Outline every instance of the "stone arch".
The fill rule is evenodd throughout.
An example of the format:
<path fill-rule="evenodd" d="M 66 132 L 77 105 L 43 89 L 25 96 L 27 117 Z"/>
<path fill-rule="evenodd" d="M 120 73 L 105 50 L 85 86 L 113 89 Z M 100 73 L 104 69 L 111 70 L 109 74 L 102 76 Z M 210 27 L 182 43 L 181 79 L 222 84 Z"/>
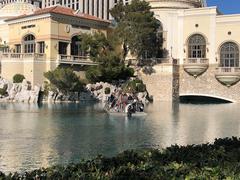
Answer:
<path fill-rule="evenodd" d="M 192 33 L 189 35 L 187 37 L 184 44 L 186 47 L 188 45 L 189 39 L 191 36 L 198 34 L 204 37 L 205 41 L 206 41 L 206 45 L 209 45 L 209 40 L 205 34 L 201 32 L 196 32 Z"/>
<path fill-rule="evenodd" d="M 189 38 L 188 36 L 187 45 L 187 57 L 190 58 L 206 58 L 207 48 L 206 49 L 207 43 L 206 39 L 203 35 L 196 33 L 197 34 L 192 34 Z"/>

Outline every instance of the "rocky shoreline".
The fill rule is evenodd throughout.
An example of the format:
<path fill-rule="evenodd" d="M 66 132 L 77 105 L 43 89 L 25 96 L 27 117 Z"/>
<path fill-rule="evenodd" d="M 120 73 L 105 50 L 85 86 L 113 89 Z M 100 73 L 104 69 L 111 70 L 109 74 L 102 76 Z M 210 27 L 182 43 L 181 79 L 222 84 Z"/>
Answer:
<path fill-rule="evenodd" d="M 123 91 L 120 85 L 115 85 L 108 83 L 100 82 L 93 84 L 87 84 L 82 92 L 74 92 L 64 93 L 60 92 L 48 91 L 42 86 L 36 86 L 38 85 L 32 86 L 28 81 L 24 79 L 22 83 L 14 83 L 7 80 L 1 77 L 0 78 L 0 102 L 12 102 L 35 103 L 54 103 L 69 102 L 92 101 L 96 101 L 104 103 L 113 92 Z M 145 104 L 149 102 L 148 97 L 147 91 L 143 92 L 136 93 L 136 96 Z"/>

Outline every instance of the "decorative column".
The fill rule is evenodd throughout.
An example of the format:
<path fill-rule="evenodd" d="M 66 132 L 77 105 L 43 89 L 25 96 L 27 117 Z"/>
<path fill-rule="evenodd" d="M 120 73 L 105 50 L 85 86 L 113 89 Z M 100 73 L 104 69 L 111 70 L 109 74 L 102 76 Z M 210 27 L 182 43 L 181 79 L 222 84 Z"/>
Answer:
<path fill-rule="evenodd" d="M 70 56 L 71 56 L 71 42 L 69 42 L 67 46 L 67 55 Z"/>
<path fill-rule="evenodd" d="M 114 6 L 114 0 L 109 0 L 109 10 L 113 8 Z M 113 18 L 109 12 L 109 19 L 112 20 Z"/>
<path fill-rule="evenodd" d="M 79 0 L 79 8 L 81 13 L 83 13 L 83 0 Z"/>
<path fill-rule="evenodd" d="M 88 0 L 89 2 L 89 15 L 93 15 L 92 12 L 92 6 L 93 0 Z"/>
<path fill-rule="evenodd" d="M 94 16 L 97 16 L 97 11 L 98 7 L 97 9 L 98 3 L 97 5 L 97 0 L 93 0 L 94 2 Z"/>
<path fill-rule="evenodd" d="M 105 1 L 103 0 L 99 0 L 99 17 L 102 18 L 102 12 L 103 14 L 102 9 L 102 1 Z"/>
<path fill-rule="evenodd" d="M 108 9 L 107 3 L 108 5 L 108 0 L 104 0 L 104 19 L 107 19 Z"/>
<path fill-rule="evenodd" d="M 88 0 L 85 0 L 85 12 L 83 13 L 87 14 L 88 10 L 87 12 L 88 8 Z"/>

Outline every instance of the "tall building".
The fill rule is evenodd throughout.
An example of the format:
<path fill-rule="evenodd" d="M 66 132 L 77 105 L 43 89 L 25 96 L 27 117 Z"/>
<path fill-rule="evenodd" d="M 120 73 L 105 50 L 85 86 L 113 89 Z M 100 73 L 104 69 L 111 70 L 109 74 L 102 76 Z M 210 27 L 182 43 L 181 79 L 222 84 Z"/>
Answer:
<path fill-rule="evenodd" d="M 59 5 L 70 8 L 76 11 L 94 16 L 103 19 L 108 20 L 112 19 L 111 15 L 109 11 L 118 1 L 119 0 L 0 0 L 0 8 L 3 7 L 8 4 L 22 2 L 30 3 L 30 4 L 34 5 L 39 8 L 43 8 L 50 7 L 55 5 Z M 123 3 L 128 4 L 130 0 L 124 0 Z"/>

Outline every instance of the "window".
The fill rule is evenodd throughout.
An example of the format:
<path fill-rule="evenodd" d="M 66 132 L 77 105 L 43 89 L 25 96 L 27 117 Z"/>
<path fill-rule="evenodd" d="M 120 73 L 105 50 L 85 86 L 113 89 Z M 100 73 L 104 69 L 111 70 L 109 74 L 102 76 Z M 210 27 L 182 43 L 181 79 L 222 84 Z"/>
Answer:
<path fill-rule="evenodd" d="M 16 53 L 21 53 L 21 44 L 16 44 L 15 47 Z"/>
<path fill-rule="evenodd" d="M 24 53 L 35 53 L 35 38 L 32 34 L 28 34 L 30 35 L 25 36 L 23 41 L 24 47 Z"/>
<path fill-rule="evenodd" d="M 97 0 L 97 17 L 99 17 L 99 7 L 100 3 L 99 5 L 99 0 Z"/>
<path fill-rule="evenodd" d="M 39 53 L 43 54 L 44 52 L 45 54 L 45 42 L 39 42 Z"/>
<path fill-rule="evenodd" d="M 188 45 L 188 58 L 206 58 L 206 43 L 205 39 L 202 35 L 198 34 L 196 34 L 194 35 L 189 38 Z"/>
<path fill-rule="evenodd" d="M 101 8 L 102 14 L 102 19 L 104 19 L 104 0 L 102 0 L 102 10 Z"/>
<path fill-rule="evenodd" d="M 94 5 L 94 0 L 92 0 L 92 15 L 96 15 L 94 14 L 94 10 L 95 6 L 94 7 L 95 3 Z"/>
<path fill-rule="evenodd" d="M 67 49 L 68 43 L 64 42 L 59 42 L 59 47 L 58 51 L 60 51 L 57 53 L 64 55 L 68 54 L 67 53 Z"/>
<path fill-rule="evenodd" d="M 83 0 L 83 6 L 82 4 L 83 8 L 83 13 L 85 13 L 85 0 Z"/>
<path fill-rule="evenodd" d="M 232 42 L 228 42 L 224 43 L 221 47 L 220 52 L 220 66 L 223 67 L 239 67 L 239 49 L 237 44 Z"/>
<path fill-rule="evenodd" d="M 90 1 L 88 0 L 87 1 L 87 14 L 89 14 L 90 5 Z"/>
<path fill-rule="evenodd" d="M 71 45 L 71 55 L 78 56 L 85 56 L 86 54 L 81 48 L 81 37 L 79 36 L 75 36 L 72 38 Z"/>
<path fill-rule="evenodd" d="M 109 19 L 109 12 L 110 14 L 109 9 L 110 9 L 109 6 L 109 2 L 110 4 L 109 0 L 107 0 L 107 19 Z"/>

